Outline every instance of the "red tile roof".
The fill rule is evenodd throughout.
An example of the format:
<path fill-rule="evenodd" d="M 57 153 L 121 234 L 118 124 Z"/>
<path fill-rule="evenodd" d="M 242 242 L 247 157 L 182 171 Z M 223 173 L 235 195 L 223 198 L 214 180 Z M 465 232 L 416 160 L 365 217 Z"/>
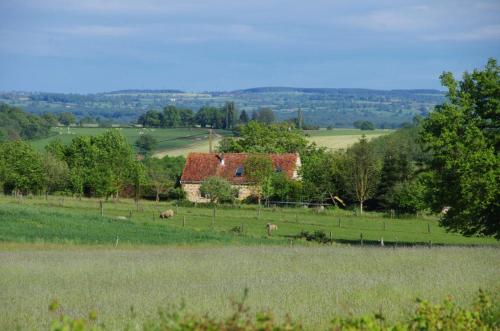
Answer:
<path fill-rule="evenodd" d="M 244 174 L 240 177 L 236 177 L 236 172 L 239 167 L 243 167 L 245 159 L 251 154 L 241 153 L 227 153 L 223 154 L 224 161 L 224 165 L 221 164 L 221 154 L 213 153 L 190 153 L 187 158 L 186 163 L 181 178 L 181 183 L 196 183 L 201 182 L 209 177 L 216 176 L 222 177 L 234 184 L 248 184 Z M 287 154 L 266 154 L 272 159 L 274 169 L 281 169 L 289 178 L 293 178 L 294 172 L 296 169 L 296 165 L 298 154 L 289 153 Z"/>

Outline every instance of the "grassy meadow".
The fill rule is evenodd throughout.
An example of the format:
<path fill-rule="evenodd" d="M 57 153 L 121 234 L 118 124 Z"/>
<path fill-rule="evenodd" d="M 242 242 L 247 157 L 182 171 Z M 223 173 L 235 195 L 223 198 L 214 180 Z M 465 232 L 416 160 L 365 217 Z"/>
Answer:
<path fill-rule="evenodd" d="M 498 241 L 490 238 L 466 238 L 457 234 L 446 233 L 438 224 L 437 218 L 428 216 L 400 219 L 391 219 L 381 214 L 367 213 L 361 216 L 345 210 L 330 210 L 320 213 L 310 208 L 261 208 L 260 215 L 257 206 L 224 206 L 217 209 L 214 222 L 212 207 L 177 206 L 173 203 L 142 201 L 137 205 L 132 200 L 108 201 L 103 204 L 103 217 L 98 199 L 29 196 L 18 200 L 10 196 L 0 196 L 0 303 L 0 330 L 44 330 L 54 316 L 47 311 L 48 304 L 55 298 L 63 305 L 65 314 L 75 317 L 84 317 L 90 311 L 97 311 L 99 321 L 110 329 L 123 330 L 126 325 L 135 325 L 156 317 L 158 308 L 168 309 L 185 302 L 185 312 L 223 317 L 232 311 L 231 299 L 239 299 L 246 287 L 250 290 L 246 304 L 254 310 L 271 309 L 280 320 L 288 313 L 296 320 L 302 321 L 307 330 L 325 329 L 333 316 L 359 315 L 381 311 L 389 320 L 394 321 L 414 310 L 416 297 L 422 297 L 437 303 L 450 294 L 459 305 L 469 305 L 480 287 L 491 293 L 500 293 L 500 249 Z M 323 230 L 335 240 L 333 244 L 319 244 L 295 238 L 300 231 L 312 231 Z M 177 212 L 173 219 L 159 220 L 158 212 L 170 208 Z M 269 238 L 264 227 L 267 222 L 278 224 L 278 230 Z M 231 231 L 236 227 L 243 227 L 243 234 Z M 380 247 L 379 240 L 384 237 L 385 248 Z M 359 245 L 362 232 L 364 246 Z"/>
<path fill-rule="evenodd" d="M 362 135 L 366 135 L 368 140 L 394 132 L 394 130 L 382 129 L 362 131 L 358 129 L 338 129 L 326 130 L 311 130 L 305 131 L 308 136 L 308 140 L 321 147 L 325 147 L 331 150 L 335 150 L 344 149 L 359 141 Z"/>
<path fill-rule="evenodd" d="M 339 243 L 360 244 L 361 234 L 364 244 L 378 244 L 382 237 L 386 244 L 400 245 L 425 244 L 484 245 L 498 245 L 498 241 L 492 238 L 464 237 L 458 234 L 448 233 L 438 225 L 438 219 L 434 217 L 391 219 L 379 213 L 365 213 L 361 216 L 347 210 L 327 210 L 319 214 L 312 208 L 262 208 L 259 215 L 259 208 L 251 205 L 224 206 L 217 208 L 214 222 L 213 208 L 199 207 L 185 207 L 163 202 L 158 205 L 151 201 L 141 201 L 138 209 L 132 200 L 108 201 L 103 204 L 103 218 L 98 199 L 79 199 L 50 196 L 48 200 L 42 197 L 24 198 L 20 200 L 5 196 L 0 198 L 0 223 L 2 227 L 0 241 L 17 242 L 66 242 L 90 244 L 114 244 L 118 236 L 119 243 L 142 244 L 190 244 L 198 242 L 279 243 L 302 242 L 293 238 L 302 231 L 322 231 Z M 171 220 L 160 220 L 158 216 L 160 211 L 172 208 L 176 214 Z M 266 231 L 266 224 L 271 222 L 279 227 L 270 239 Z M 232 231 L 236 227 L 243 228 L 243 233 L 236 233 Z"/>
<path fill-rule="evenodd" d="M 137 316 L 135 323 L 155 317 L 158 307 L 165 308 L 185 302 L 187 312 L 224 316 L 231 311 L 230 298 L 241 298 L 244 287 L 249 289 L 247 305 L 253 309 L 271 309 L 281 320 L 287 312 L 296 320 L 301 320 L 308 330 L 324 329 L 334 315 L 359 315 L 380 311 L 390 320 L 397 319 L 414 309 L 415 298 L 421 297 L 437 303 L 450 294 L 459 305 L 470 304 L 480 287 L 494 294 L 500 290 L 500 250 L 494 247 L 468 248 L 464 247 L 412 248 L 385 249 L 348 246 L 296 247 L 262 246 L 164 247 L 153 246 L 121 247 L 2 244 L 0 248 L 0 330 L 27 329 L 46 329 L 51 318 L 46 307 L 55 298 L 62 303 L 66 315 L 84 317 L 90 311 L 97 311 L 99 321 L 111 329 L 123 329 L 126 324 L 131 323 L 131 306 Z"/>

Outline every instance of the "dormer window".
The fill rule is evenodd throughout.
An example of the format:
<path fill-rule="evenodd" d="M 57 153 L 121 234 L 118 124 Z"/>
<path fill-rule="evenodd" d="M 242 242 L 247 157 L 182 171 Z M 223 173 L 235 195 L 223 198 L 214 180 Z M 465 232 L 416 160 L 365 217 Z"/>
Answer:
<path fill-rule="evenodd" d="M 281 166 L 277 166 L 275 170 L 276 173 L 281 173 L 283 170 Z"/>
<path fill-rule="evenodd" d="M 239 166 L 236 170 L 235 175 L 237 177 L 242 177 L 244 172 L 244 170 L 243 166 Z"/>

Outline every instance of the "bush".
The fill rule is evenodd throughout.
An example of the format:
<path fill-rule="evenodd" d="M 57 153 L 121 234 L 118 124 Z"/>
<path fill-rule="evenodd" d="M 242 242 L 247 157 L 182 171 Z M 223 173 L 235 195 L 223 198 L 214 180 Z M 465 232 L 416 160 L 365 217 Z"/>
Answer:
<path fill-rule="evenodd" d="M 449 298 L 445 299 L 442 304 L 432 304 L 424 300 L 417 300 L 417 307 L 413 314 L 401 321 L 389 324 L 381 313 L 359 317 L 334 318 L 328 330 L 335 331 L 345 330 L 350 331 L 358 330 L 371 331 L 439 330 L 444 331 L 459 331 L 478 330 L 487 331 L 500 330 L 499 307 L 498 302 L 493 302 L 481 289 L 475 303 L 470 307 L 460 308 Z M 142 327 L 137 323 L 127 326 L 127 330 L 134 329 L 146 331 L 208 331 L 212 330 L 241 331 L 285 331 L 305 330 L 301 324 L 293 321 L 287 316 L 283 322 L 278 322 L 270 311 L 260 312 L 253 315 L 245 304 L 249 290 L 245 290 L 242 301 L 232 301 L 233 313 L 226 318 L 218 319 L 205 315 L 201 316 L 183 313 L 184 306 L 177 307 L 168 311 L 160 311 L 157 318 L 143 323 Z M 54 300 L 49 307 L 50 312 L 60 313 L 58 317 L 51 324 L 51 331 L 106 331 L 105 325 L 98 325 L 98 317 L 96 312 L 91 312 L 87 319 L 82 318 L 72 319 L 62 313 L 63 310 L 58 302 Z"/>

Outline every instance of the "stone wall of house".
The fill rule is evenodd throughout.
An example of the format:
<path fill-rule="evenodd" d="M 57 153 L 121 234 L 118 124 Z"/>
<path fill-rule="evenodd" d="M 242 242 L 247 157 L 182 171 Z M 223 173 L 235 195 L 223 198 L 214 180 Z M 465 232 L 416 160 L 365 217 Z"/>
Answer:
<path fill-rule="evenodd" d="M 202 197 L 199 189 L 201 184 L 195 184 L 191 183 L 189 184 L 185 183 L 181 185 L 183 189 L 186 193 L 186 199 L 192 202 L 203 203 L 211 202 L 210 200 L 204 197 Z M 255 193 L 254 187 L 247 185 L 232 185 L 232 187 L 238 189 L 238 199 L 243 200 Z"/>

